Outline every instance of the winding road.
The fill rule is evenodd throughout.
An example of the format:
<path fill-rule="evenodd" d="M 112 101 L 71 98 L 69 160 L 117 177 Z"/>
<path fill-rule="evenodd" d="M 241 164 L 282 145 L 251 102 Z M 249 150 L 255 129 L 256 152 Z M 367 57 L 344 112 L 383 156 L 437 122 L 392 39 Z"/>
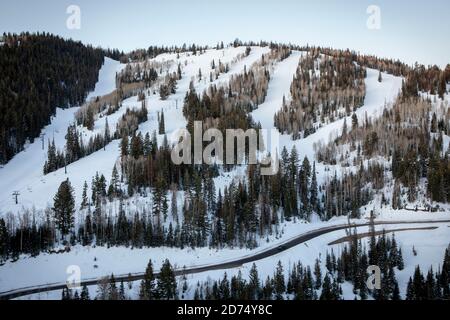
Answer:
<path fill-rule="evenodd" d="M 179 276 L 185 274 L 193 274 L 216 270 L 225 270 L 239 267 L 245 264 L 261 260 L 275 255 L 301 244 L 313 239 L 329 233 L 350 228 L 371 226 L 371 223 L 339 225 L 321 228 L 307 232 L 285 242 L 280 244 L 276 247 L 269 248 L 249 256 L 238 258 L 232 261 L 224 262 L 212 265 L 199 266 L 186 269 L 176 270 L 175 275 Z M 67 283 L 52 283 L 43 285 L 16 289 L 4 292 L 0 292 L 0 300 L 9 300 L 33 294 L 42 293 L 64 289 Z M 373 225 L 391 225 L 414 224 L 423 224 L 450 223 L 450 220 L 423 220 L 421 221 L 382 221 L 374 222 Z M 116 281 L 137 281 L 143 279 L 144 273 L 115 276 Z M 96 278 L 81 281 L 81 286 L 90 286 L 98 284 L 101 278 Z"/>

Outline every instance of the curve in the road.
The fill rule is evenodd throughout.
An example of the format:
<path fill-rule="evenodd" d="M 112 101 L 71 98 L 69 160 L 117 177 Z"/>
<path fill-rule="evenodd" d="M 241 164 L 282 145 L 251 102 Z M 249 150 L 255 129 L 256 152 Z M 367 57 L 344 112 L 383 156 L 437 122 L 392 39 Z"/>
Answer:
<path fill-rule="evenodd" d="M 261 260 L 275 255 L 292 248 L 300 244 L 329 233 L 350 228 L 371 226 L 370 222 L 361 224 L 349 224 L 332 226 L 310 231 L 286 242 L 281 244 L 277 247 L 267 249 L 254 255 L 236 259 L 232 261 L 211 265 L 190 268 L 175 271 L 176 276 L 193 274 L 216 270 L 222 270 L 236 268 L 245 264 Z M 0 300 L 6 300 L 13 299 L 28 295 L 53 291 L 64 289 L 68 284 L 55 283 L 38 286 L 16 289 L 0 293 Z M 373 225 L 390 225 L 413 224 L 423 224 L 446 223 L 450 223 L 450 220 L 433 220 L 428 221 L 384 221 L 374 222 Z M 143 279 L 145 273 L 131 274 L 114 277 L 116 281 L 137 281 Z M 88 286 L 97 285 L 101 279 L 96 279 L 86 280 L 81 282 L 80 286 Z"/>

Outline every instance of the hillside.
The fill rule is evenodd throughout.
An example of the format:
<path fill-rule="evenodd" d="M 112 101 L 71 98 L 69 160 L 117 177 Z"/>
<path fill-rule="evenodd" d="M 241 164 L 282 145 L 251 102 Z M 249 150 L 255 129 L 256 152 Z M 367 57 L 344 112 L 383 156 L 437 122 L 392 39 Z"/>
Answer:
<path fill-rule="evenodd" d="M 333 49 L 291 46 L 271 43 L 236 43 L 229 46 L 168 51 L 160 54 L 132 55 L 126 64 L 99 55 L 104 64 L 96 73 L 97 81 L 87 83 L 75 100 L 50 102 L 54 111 L 50 123 L 40 122 L 42 140 L 31 141 L 0 169 L 0 289 L 0 294 L 15 289 L 65 282 L 67 266 L 81 266 L 82 279 L 142 273 L 151 258 L 157 271 L 168 258 L 174 268 L 206 266 L 254 255 L 261 251 L 281 247 L 280 253 L 255 261 L 261 280 L 273 276 L 278 260 L 286 273 L 297 262 L 315 269 L 315 290 L 308 298 L 319 298 L 326 290 L 324 282 L 331 281 L 336 288 L 328 296 L 346 298 L 379 298 L 380 292 L 363 292 L 357 276 L 346 270 L 344 280 L 338 277 L 338 264 L 327 264 L 325 257 L 332 252 L 353 263 L 366 259 L 362 247 L 358 249 L 360 256 L 346 257 L 343 252 L 356 243 L 329 244 L 346 236 L 375 232 L 382 248 L 370 252 L 399 254 L 390 237 L 380 236 L 383 230 L 404 228 L 395 238 L 403 252 L 404 267 L 392 264 L 382 270 L 386 276 L 395 269 L 385 298 L 393 298 L 396 284 L 399 297 L 406 298 L 409 278 L 418 264 L 425 271 L 432 265 L 435 272 L 440 265 L 449 242 L 450 186 L 448 163 L 449 141 L 449 70 L 420 67 L 413 68 L 400 63 Z M 246 164 L 175 165 L 170 158 L 181 132 L 194 133 L 194 121 L 202 121 L 205 129 L 268 129 L 279 133 L 279 141 L 264 140 L 265 149 L 256 151 L 259 158 L 267 157 L 267 150 L 277 150 L 271 156 L 280 160 L 280 170 L 270 177 L 261 174 L 262 164 L 249 164 L 250 151 L 244 150 Z M 182 299 L 191 299 L 207 293 L 210 279 L 223 281 L 224 270 L 215 270 L 177 278 L 179 284 L 187 282 Z M 289 240 L 324 228 L 348 225 L 348 229 L 331 232 L 288 249 L 281 248 Z M 253 262 L 227 271 L 228 278 L 246 276 L 253 268 Z M 292 288 L 273 293 L 289 299 L 305 293 Z M 142 297 L 136 281 L 126 294 L 133 299 Z M 30 298 L 59 299 L 62 293 L 58 290 Z M 89 286 L 91 297 L 95 296 L 96 286 Z M 25 275 L 30 268 L 43 272 Z M 376 227 L 364 225 L 374 221 L 379 223 Z M 402 226 L 391 228 L 389 221 Z M 195 288 L 197 282 L 202 283 L 202 289 Z M 419 222 L 421 230 L 412 230 Z"/>

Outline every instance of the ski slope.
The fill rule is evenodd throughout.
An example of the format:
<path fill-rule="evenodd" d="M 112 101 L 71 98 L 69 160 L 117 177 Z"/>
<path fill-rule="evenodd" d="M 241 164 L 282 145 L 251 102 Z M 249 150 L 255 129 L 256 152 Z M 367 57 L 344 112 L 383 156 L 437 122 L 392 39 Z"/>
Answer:
<path fill-rule="evenodd" d="M 264 103 L 258 106 L 258 108 L 252 112 L 252 116 L 255 121 L 261 123 L 262 129 L 274 129 L 274 115 L 281 109 L 283 96 L 290 100 L 290 87 L 294 76 L 298 67 L 302 53 L 298 51 L 293 51 L 291 55 L 283 61 L 279 63 L 271 76 L 271 80 L 269 84 L 268 92 Z"/>

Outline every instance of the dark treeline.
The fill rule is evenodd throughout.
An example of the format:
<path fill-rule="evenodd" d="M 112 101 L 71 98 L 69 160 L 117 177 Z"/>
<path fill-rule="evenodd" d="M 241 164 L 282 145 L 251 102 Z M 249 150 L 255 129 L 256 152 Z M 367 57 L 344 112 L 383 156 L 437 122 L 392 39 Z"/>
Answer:
<path fill-rule="evenodd" d="M 279 261 L 272 277 L 269 276 L 264 279 L 260 279 L 255 263 L 250 270 L 248 280 L 244 279 L 240 270 L 236 276 L 232 276 L 229 280 L 226 272 L 221 280 L 202 283 L 197 283 L 194 294 L 194 300 L 342 300 L 342 289 L 339 283 L 328 274 L 323 279 L 321 273 L 316 270 L 313 275 L 310 266 L 304 267 L 301 262 L 295 263 L 289 268 L 291 270 L 286 277 L 284 266 Z"/>
<path fill-rule="evenodd" d="M 136 67 L 135 71 L 131 64 L 127 64 L 124 70 L 118 75 L 118 79 L 119 83 L 127 83 L 144 82 L 148 88 L 158 79 L 159 74 L 157 69 L 153 66 L 147 66 L 144 64 L 141 71 L 139 63 Z"/>
<path fill-rule="evenodd" d="M 0 140 L 0 164 L 8 161 L 17 153 L 22 150 L 24 143 L 28 140 L 33 141 L 40 134 L 42 127 L 48 124 L 57 107 L 63 108 L 82 104 L 88 92 L 93 90 L 98 78 L 98 73 L 104 61 L 103 51 L 71 40 L 65 40 L 59 37 L 48 34 L 35 34 L 23 33 L 19 35 L 11 34 L 4 34 L 4 44 L 0 46 L 0 72 L 2 76 L 0 80 L 0 121 L 1 125 Z"/>
<path fill-rule="evenodd" d="M 153 264 L 151 260 L 150 260 L 146 269 L 144 277 L 140 284 L 139 293 L 139 300 L 174 300 L 179 298 L 178 293 L 178 285 L 173 268 L 169 261 L 166 259 L 158 273 L 154 272 Z M 113 274 L 109 277 L 106 277 L 100 281 L 97 286 L 96 295 L 91 298 L 88 287 L 84 285 L 80 291 L 66 288 L 62 290 L 62 300 L 127 300 L 131 298 L 127 295 L 125 284 L 121 280 L 119 287 Z M 132 289 L 133 283 L 127 283 L 127 289 Z M 186 283 L 185 281 L 182 290 L 186 290 Z"/>
<path fill-rule="evenodd" d="M 185 44 L 181 46 L 151 46 L 146 49 L 140 49 L 132 51 L 122 56 L 121 62 L 126 63 L 131 61 L 135 62 L 137 61 L 141 61 L 154 58 L 159 55 L 165 53 L 175 53 L 192 52 L 195 56 L 197 53 L 201 53 L 208 49 L 208 47 L 194 44 L 188 45 Z M 222 44 L 222 50 L 224 47 L 223 42 Z"/>
<path fill-rule="evenodd" d="M 9 259 L 13 261 L 18 260 L 20 254 L 28 254 L 33 257 L 38 255 L 42 252 L 50 252 L 56 243 L 55 234 L 55 227 L 53 223 L 53 219 L 50 214 L 44 223 L 38 223 L 33 219 L 28 225 L 14 228 L 7 224 L 3 218 L 0 219 L 0 265 Z"/>
<path fill-rule="evenodd" d="M 193 298 L 195 300 L 281 300 L 287 299 L 306 300 L 340 300 L 343 292 L 339 284 L 327 274 L 324 279 L 313 276 L 310 267 L 304 267 L 300 262 L 293 265 L 286 284 L 285 272 L 280 261 L 272 277 L 267 277 L 264 282 L 260 277 L 255 263 L 250 270 L 248 280 L 244 279 L 240 271 L 234 276 L 229 279 L 227 274 L 220 280 L 194 284 L 195 288 Z M 140 283 L 138 300 L 171 300 L 186 299 L 189 286 L 186 276 L 181 276 L 181 282 L 177 282 L 172 264 L 166 259 L 157 275 L 154 271 L 151 259 L 145 271 L 144 278 Z M 123 282 L 118 286 L 113 274 L 99 282 L 94 300 L 127 300 L 131 298 L 127 293 Z M 62 290 L 62 300 L 91 300 L 87 286 L 83 286 L 81 292 L 66 289 Z M 132 288 L 132 284 L 128 283 L 128 289 Z"/>
<path fill-rule="evenodd" d="M 184 44 L 181 46 L 151 46 L 146 49 L 140 49 L 132 51 L 121 56 L 121 62 L 126 63 L 133 61 L 141 61 L 154 58 L 159 55 L 165 53 L 175 53 L 192 52 L 194 55 L 201 54 L 210 47 L 196 44 Z M 255 46 L 259 46 L 264 47 L 268 46 L 271 48 L 286 47 L 290 47 L 287 45 L 280 44 L 273 42 L 262 41 L 258 42 L 243 42 L 238 39 L 227 45 L 235 47 L 246 46 L 246 47 Z M 223 50 L 226 46 L 223 41 L 217 44 L 213 49 L 219 50 Z M 115 56 L 119 54 L 114 50 L 111 54 Z"/>
<path fill-rule="evenodd" d="M 113 49 L 107 48 L 109 49 L 103 49 L 104 55 L 106 57 L 108 57 L 114 60 L 118 61 L 122 60 L 125 54 L 124 53 L 124 52 L 117 49 Z"/>

